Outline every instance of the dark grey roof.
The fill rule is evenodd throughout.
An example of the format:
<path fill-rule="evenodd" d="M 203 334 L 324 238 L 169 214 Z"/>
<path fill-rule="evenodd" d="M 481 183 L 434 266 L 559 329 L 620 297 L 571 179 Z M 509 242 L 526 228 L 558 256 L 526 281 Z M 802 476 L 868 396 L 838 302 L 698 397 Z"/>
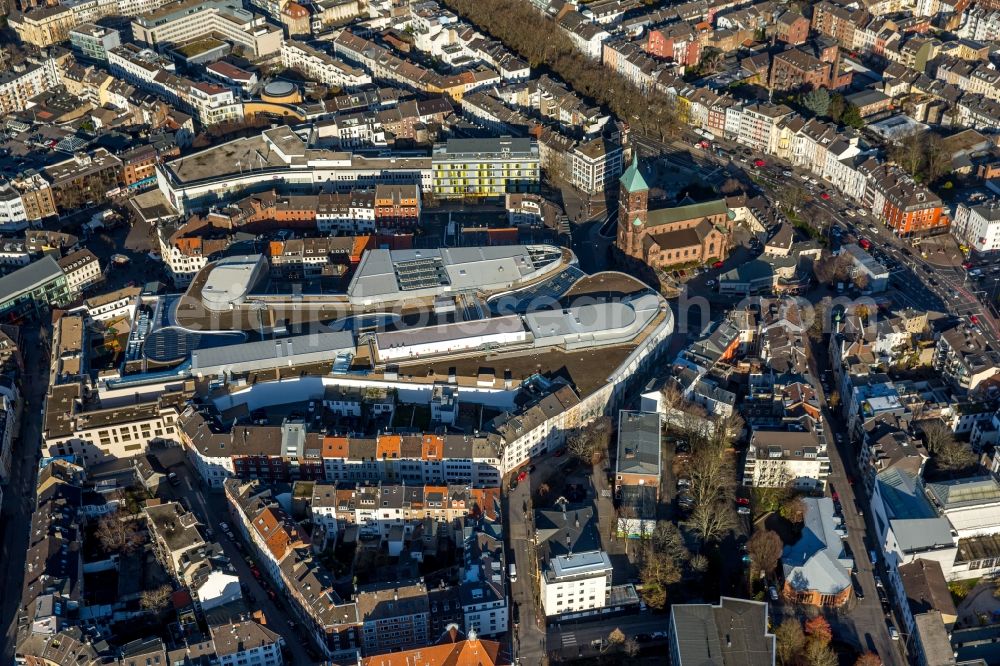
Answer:
<path fill-rule="evenodd" d="M 656 413 L 621 411 L 619 420 L 616 474 L 631 474 L 660 475 L 660 416 Z"/>
<path fill-rule="evenodd" d="M 767 603 L 721 597 L 719 605 L 697 604 L 678 604 L 673 606 L 671 613 L 672 632 L 676 641 L 676 649 L 679 660 L 673 666 L 773 666 L 775 662 L 775 640 L 773 634 L 767 634 Z"/>
<path fill-rule="evenodd" d="M 0 302 L 16 296 L 62 276 L 63 272 L 54 258 L 47 254 L 41 259 L 0 278 Z"/>

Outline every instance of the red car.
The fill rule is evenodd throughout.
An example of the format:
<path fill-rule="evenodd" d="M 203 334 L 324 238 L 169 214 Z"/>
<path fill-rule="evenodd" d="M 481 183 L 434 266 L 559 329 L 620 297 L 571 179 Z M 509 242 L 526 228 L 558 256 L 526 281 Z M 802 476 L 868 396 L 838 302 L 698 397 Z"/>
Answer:
<path fill-rule="evenodd" d="M 527 471 L 521 471 L 517 477 L 517 481 L 520 482 L 524 481 L 526 479 L 528 474 Z"/>
<path fill-rule="evenodd" d="M 858 243 L 863 249 L 867 250 L 871 247 L 871 243 L 868 239 L 864 238 L 860 238 L 862 239 L 859 239 Z"/>
<path fill-rule="evenodd" d="M 970 315 L 970 320 L 974 325 L 978 325 L 979 324 L 979 320 L 978 316 L 974 315 Z"/>
<path fill-rule="evenodd" d="M 839 501 L 839 494 L 835 491 L 833 491 L 831 495 L 833 500 L 835 501 Z"/>
<path fill-rule="evenodd" d="M 740 497 L 736 498 L 736 503 L 741 506 L 749 506 L 750 502 L 748 498 L 743 497 Z"/>
<path fill-rule="evenodd" d="M 758 167 L 762 167 L 766 166 L 766 162 L 762 159 L 756 159 L 754 162 L 754 166 L 760 168 Z"/>
<path fill-rule="evenodd" d="M 831 198 L 830 197 L 829 193 L 825 192 L 820 193 L 820 197 L 824 200 L 828 200 Z"/>
<path fill-rule="evenodd" d="M 565 449 L 559 449 L 554 453 L 554 457 L 560 457 L 564 455 L 566 451 Z"/>
<path fill-rule="evenodd" d="M 717 261 L 712 264 L 713 268 L 718 269 L 722 268 L 723 266 L 723 262 L 721 261 Z"/>
<path fill-rule="evenodd" d="M 971 269 L 973 266 L 972 262 L 967 261 L 962 263 L 962 267 L 967 270 Z"/>
<path fill-rule="evenodd" d="M 252 575 L 257 579 L 261 579 L 261 573 L 257 567 L 252 567 L 251 570 Z"/>

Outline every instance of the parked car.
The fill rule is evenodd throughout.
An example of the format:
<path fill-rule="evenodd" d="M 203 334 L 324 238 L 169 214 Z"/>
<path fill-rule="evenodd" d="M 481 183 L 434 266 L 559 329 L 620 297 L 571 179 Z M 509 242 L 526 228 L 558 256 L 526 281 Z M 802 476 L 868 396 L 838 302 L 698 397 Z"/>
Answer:
<path fill-rule="evenodd" d="M 900 636 L 898 631 L 890 619 L 887 623 L 887 627 L 889 635 L 892 640 L 899 640 Z"/>
<path fill-rule="evenodd" d="M 851 578 L 855 596 L 859 600 L 863 600 L 864 596 L 863 589 L 860 582 L 856 576 L 852 574 Z"/>
<path fill-rule="evenodd" d="M 170 472 L 167 476 L 168 481 L 172 486 L 176 486 L 180 485 L 180 480 L 176 473 Z"/>
<path fill-rule="evenodd" d="M 863 506 L 856 497 L 853 501 L 855 510 L 859 516 L 864 516 Z"/>
<path fill-rule="evenodd" d="M 768 591 L 770 597 L 772 601 L 778 601 L 779 597 L 776 587 L 772 585 L 773 586 L 769 586 Z"/>
<path fill-rule="evenodd" d="M 742 506 L 749 506 L 750 502 L 751 501 L 747 498 L 743 497 L 737 497 L 736 500 L 737 505 Z"/>
<path fill-rule="evenodd" d="M 737 509 L 737 513 L 740 515 L 750 515 L 751 511 L 750 511 L 749 507 L 743 506 L 739 506 Z"/>
<path fill-rule="evenodd" d="M 691 485 L 691 480 L 686 477 L 682 477 L 677 479 L 677 486 L 680 488 L 689 488 Z"/>
<path fill-rule="evenodd" d="M 717 261 L 712 264 L 713 268 L 718 269 L 722 268 L 724 264 L 723 263 L 722 261 Z"/>

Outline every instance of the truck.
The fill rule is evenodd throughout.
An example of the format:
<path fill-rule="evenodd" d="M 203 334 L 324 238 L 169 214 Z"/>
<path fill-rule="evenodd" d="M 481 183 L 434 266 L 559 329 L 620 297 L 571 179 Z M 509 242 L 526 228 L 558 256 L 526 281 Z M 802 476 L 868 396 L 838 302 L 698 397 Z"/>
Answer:
<path fill-rule="evenodd" d="M 516 582 L 517 578 L 516 568 L 516 564 L 513 562 L 511 562 L 508 567 L 509 571 L 509 578 L 510 582 Z"/>

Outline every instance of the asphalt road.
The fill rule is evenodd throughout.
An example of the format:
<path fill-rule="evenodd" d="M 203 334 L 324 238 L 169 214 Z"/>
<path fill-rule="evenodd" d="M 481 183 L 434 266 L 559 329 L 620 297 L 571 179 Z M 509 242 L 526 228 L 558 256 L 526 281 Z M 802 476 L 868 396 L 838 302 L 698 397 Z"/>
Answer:
<path fill-rule="evenodd" d="M 858 515 L 854 506 L 855 492 L 861 506 L 869 506 L 868 498 L 864 497 L 863 484 L 850 485 L 847 478 L 861 479 L 858 469 L 857 457 L 847 436 L 845 426 L 837 414 L 830 411 L 820 380 L 829 363 L 825 345 L 811 342 L 810 367 L 813 386 L 818 395 L 823 409 L 824 429 L 828 437 L 828 451 L 831 469 L 828 484 L 838 493 L 848 534 L 847 541 L 852 550 L 864 596 L 863 601 L 852 597 L 847 613 L 827 614 L 838 639 L 854 642 L 861 649 L 877 652 L 886 666 L 906 664 L 900 652 L 899 641 L 890 640 L 884 614 L 877 593 L 874 576 L 875 568 L 868 555 L 869 545 L 877 540 L 868 538 L 868 526 L 864 517 Z M 901 626 L 896 620 L 897 628 Z M 856 640 L 850 641 L 852 635 Z"/>
<path fill-rule="evenodd" d="M 41 440 L 41 411 L 48 382 L 48 348 L 39 343 L 38 329 L 25 328 L 23 352 L 26 371 L 22 383 L 22 391 L 26 400 L 21 423 L 20 436 L 14 439 L 11 476 L 8 484 L 3 489 L 4 493 L 2 517 L 2 542 L 0 546 L 0 575 L 3 581 L 0 591 L 0 615 L 5 631 L 0 663 L 12 664 L 17 623 L 16 615 L 20 604 L 31 514 L 34 509 L 36 474 L 39 451 L 38 444 Z"/>
<path fill-rule="evenodd" d="M 514 644 L 512 654 L 517 655 L 521 664 L 540 664 L 547 652 L 545 621 L 535 603 L 534 590 L 538 589 L 538 570 L 533 561 L 530 552 L 533 547 L 533 520 L 530 510 L 531 487 L 536 484 L 536 480 L 546 478 L 568 460 L 567 456 L 556 457 L 550 454 L 532 462 L 537 469 L 515 488 L 503 493 L 503 505 L 508 543 L 508 562 L 514 562 L 517 572 L 517 580 L 510 583 L 510 593 L 512 604 L 517 606 L 517 618 L 519 622 L 515 623 L 512 609 L 511 625 Z M 528 469 L 526 465 L 519 469 Z"/>
<path fill-rule="evenodd" d="M 203 492 L 198 475 L 185 464 L 169 468 L 180 478 L 180 485 L 170 488 L 170 494 L 186 498 L 192 510 L 203 524 L 209 526 L 214 532 L 214 540 L 221 544 L 226 554 L 230 559 L 242 584 L 246 584 L 254 598 L 253 602 L 246 598 L 247 605 L 250 609 L 263 611 L 270 629 L 282 635 L 285 640 L 287 652 L 290 656 L 286 663 L 308 665 L 316 663 L 306 652 L 305 647 L 309 640 L 302 631 L 301 626 L 291 627 L 288 623 L 289 619 L 295 620 L 294 614 L 283 604 L 279 605 L 271 601 L 262 585 L 253 577 L 250 567 L 243 558 L 244 552 L 250 553 L 250 549 L 244 545 L 244 551 L 240 551 L 233 540 L 229 539 L 220 527 L 219 522 L 227 522 L 238 540 L 239 534 L 234 527 L 224 495 L 219 491 Z"/>

